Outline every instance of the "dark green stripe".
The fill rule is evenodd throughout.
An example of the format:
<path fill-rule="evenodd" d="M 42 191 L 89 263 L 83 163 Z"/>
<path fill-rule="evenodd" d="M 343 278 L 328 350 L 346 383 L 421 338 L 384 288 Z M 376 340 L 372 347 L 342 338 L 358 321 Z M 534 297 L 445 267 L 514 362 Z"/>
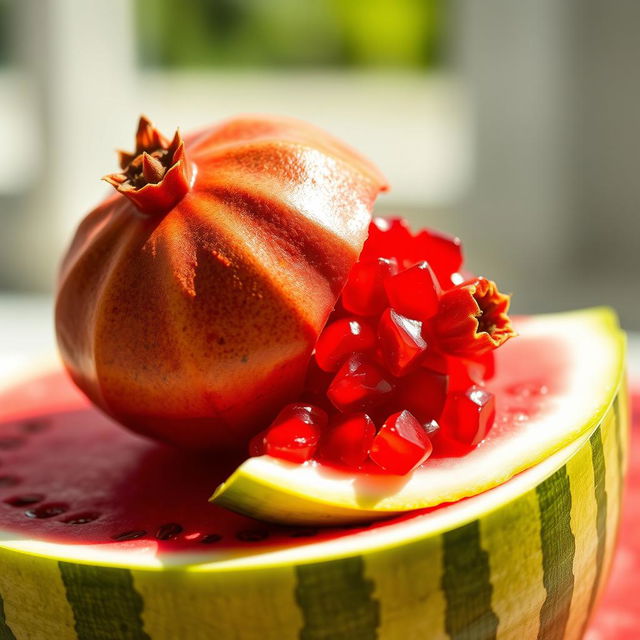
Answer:
<path fill-rule="evenodd" d="M 306 565 L 296 567 L 297 583 L 295 590 L 296 601 L 302 613 L 304 624 L 299 636 L 301 640 L 375 640 L 378 636 L 377 629 L 380 621 L 379 602 L 371 596 L 374 589 L 373 582 L 364 576 L 364 561 L 359 557 Z"/>
<path fill-rule="evenodd" d="M 616 444 L 616 448 L 618 464 L 618 496 L 621 504 L 624 485 L 624 477 L 625 457 L 624 444 L 627 434 L 622 431 L 628 429 L 629 410 L 628 403 L 625 407 L 626 415 L 622 416 L 621 405 L 621 398 L 622 388 L 616 396 L 613 406 L 614 417 L 615 421 Z M 626 384 L 624 380 L 622 384 Z"/>
<path fill-rule="evenodd" d="M 4 603 L 3 599 L 0 596 L 0 640 L 17 640 L 11 629 L 8 625 L 5 618 Z"/>
<path fill-rule="evenodd" d="M 594 493 L 597 507 L 596 524 L 597 537 L 598 541 L 595 560 L 596 564 L 596 571 L 591 591 L 588 612 L 592 611 L 594 606 L 602 573 L 606 548 L 607 528 L 607 504 L 606 479 L 606 466 L 602 442 L 601 425 L 590 438 L 590 442 L 592 454 L 592 462 L 594 477 Z M 588 619 L 584 623 L 583 636 L 586 629 Z"/>
<path fill-rule="evenodd" d="M 131 573 L 126 569 L 89 566 L 63 562 L 59 562 L 59 568 L 66 592 L 66 596 L 74 615 L 76 632 L 79 640 L 151 640 L 143 628 L 141 615 L 143 608 L 143 600 L 134 588 Z"/>
<path fill-rule="evenodd" d="M 572 500 L 569 478 L 565 467 L 562 468 L 536 488 L 540 513 L 541 529 L 541 547 L 543 563 L 543 581 L 547 595 L 540 612 L 540 626 L 538 636 L 539 640 L 559 640 L 563 638 L 570 610 L 574 586 L 573 564 L 575 553 L 575 539 L 570 526 L 570 516 Z"/>
<path fill-rule="evenodd" d="M 443 566 L 442 587 L 446 601 L 445 620 L 445 628 L 452 640 L 490 640 L 496 637 L 499 620 L 491 606 L 493 588 L 490 581 L 490 573 L 489 558 L 487 552 L 481 548 L 480 537 L 480 526 L 477 520 L 460 528 L 447 532 L 443 536 Z"/>

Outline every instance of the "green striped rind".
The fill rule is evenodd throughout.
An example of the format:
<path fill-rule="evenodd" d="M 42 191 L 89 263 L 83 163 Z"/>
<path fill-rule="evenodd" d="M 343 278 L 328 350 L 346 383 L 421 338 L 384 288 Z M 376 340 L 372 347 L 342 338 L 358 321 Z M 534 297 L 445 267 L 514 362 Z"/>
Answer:
<path fill-rule="evenodd" d="M 542 560 L 543 566 L 543 583 L 547 595 L 540 611 L 540 626 L 538 637 L 551 640 L 555 640 L 564 637 L 574 591 L 574 580 L 573 568 L 576 546 L 575 537 L 571 527 L 571 512 L 572 494 L 568 473 L 565 465 L 536 489 L 540 511 Z"/>
<path fill-rule="evenodd" d="M 110 640 L 117 638 L 124 640 L 150 640 L 149 635 L 144 631 L 142 619 L 143 599 L 134 588 L 131 573 L 127 569 L 74 564 L 66 562 L 59 562 L 59 569 L 65 587 L 66 597 L 73 612 L 75 623 L 75 630 L 79 640 Z"/>
<path fill-rule="evenodd" d="M 15 640 L 15 636 L 10 627 L 6 623 L 4 611 L 4 603 L 0 600 L 0 640 Z"/>
<path fill-rule="evenodd" d="M 623 391 L 596 429 L 567 460 L 536 487 L 458 526 L 399 544 L 383 546 L 367 545 L 348 557 L 333 556 L 325 562 L 296 562 L 226 570 L 199 568 L 152 570 L 91 566 L 34 556 L 0 548 L 0 592 L 5 616 L 0 618 L 0 638 L 58 640 L 111 638 L 157 640 L 227 638 L 281 640 L 452 638 L 458 640 L 579 638 L 607 574 L 615 542 L 627 441 L 626 398 Z"/>
<path fill-rule="evenodd" d="M 364 575 L 364 562 L 362 557 L 345 558 L 340 562 L 329 562 L 297 566 L 296 571 L 297 583 L 295 591 L 296 601 L 303 615 L 304 624 L 299 635 L 302 640 L 374 640 L 377 636 L 377 628 L 379 624 L 379 602 L 372 598 L 374 587 L 373 581 Z"/>
<path fill-rule="evenodd" d="M 499 622 L 498 618 L 492 607 L 492 590 L 488 552 L 481 547 L 480 524 L 478 520 L 443 534 L 443 571 L 441 584 L 446 603 L 445 629 L 451 638 L 460 638 L 495 637 Z"/>

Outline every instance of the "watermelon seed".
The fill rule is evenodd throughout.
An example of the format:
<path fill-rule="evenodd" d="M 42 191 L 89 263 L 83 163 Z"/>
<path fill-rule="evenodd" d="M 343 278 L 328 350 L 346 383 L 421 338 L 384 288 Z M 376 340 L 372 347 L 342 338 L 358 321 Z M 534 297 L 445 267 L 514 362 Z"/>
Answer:
<path fill-rule="evenodd" d="M 9 475 L 2 475 L 0 478 L 0 488 L 5 487 L 11 487 L 19 484 L 20 480 L 17 476 Z"/>
<path fill-rule="evenodd" d="M 264 540 L 269 536 L 268 532 L 264 530 L 244 530 L 246 531 L 241 531 L 236 534 L 237 539 L 244 542 L 256 542 Z"/>
<path fill-rule="evenodd" d="M 23 439 L 16 437 L 5 437 L 0 439 L 0 449 L 6 450 L 10 450 L 15 449 L 19 447 L 24 443 Z"/>
<path fill-rule="evenodd" d="M 51 503 L 47 504 L 44 504 L 24 512 L 26 517 L 41 519 L 50 518 L 62 514 L 68 510 L 68 505 L 61 503 Z"/>
<path fill-rule="evenodd" d="M 169 540 L 174 538 L 180 534 L 183 530 L 183 528 L 180 524 L 174 523 L 168 523 L 159 527 L 155 535 L 156 539 L 161 540 Z"/>
<path fill-rule="evenodd" d="M 199 542 L 202 544 L 210 544 L 218 542 L 223 539 L 221 535 L 216 533 L 211 533 L 213 534 L 207 534 L 202 537 Z"/>
<path fill-rule="evenodd" d="M 134 540 L 143 537 L 148 533 L 144 530 L 131 530 L 117 534 L 112 536 L 112 539 L 116 541 L 125 541 Z"/>
<path fill-rule="evenodd" d="M 295 538 L 306 537 L 310 537 L 314 536 L 318 534 L 318 529 L 309 528 L 307 529 L 302 529 L 291 532 L 290 536 Z"/>
<path fill-rule="evenodd" d="M 50 425 L 44 420 L 32 420 L 22 424 L 21 429 L 24 433 L 31 434 L 41 433 L 47 429 Z"/>
<path fill-rule="evenodd" d="M 99 518 L 101 514 L 96 512 L 87 512 L 70 516 L 63 520 L 64 523 L 69 524 L 85 524 L 94 521 Z"/>
<path fill-rule="evenodd" d="M 25 494 L 8 498 L 4 502 L 14 507 L 21 507 L 31 505 L 42 501 L 46 497 L 42 494 L 33 493 L 35 494 Z"/>

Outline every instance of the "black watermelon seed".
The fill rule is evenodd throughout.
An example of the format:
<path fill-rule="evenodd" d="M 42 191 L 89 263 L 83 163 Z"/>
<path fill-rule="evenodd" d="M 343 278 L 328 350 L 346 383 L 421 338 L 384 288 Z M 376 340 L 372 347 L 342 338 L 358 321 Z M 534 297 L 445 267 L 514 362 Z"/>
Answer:
<path fill-rule="evenodd" d="M 200 543 L 205 544 L 212 544 L 218 542 L 223 539 L 221 535 L 216 533 L 211 533 L 213 534 L 207 534 L 202 537 L 199 541 Z"/>
<path fill-rule="evenodd" d="M 42 494 L 34 493 L 32 494 L 26 494 L 15 496 L 5 499 L 4 502 L 14 507 L 21 507 L 31 505 L 42 501 L 46 497 Z"/>
<path fill-rule="evenodd" d="M 88 512 L 84 513 L 75 514 L 64 519 L 63 522 L 67 524 L 86 524 L 94 521 L 99 518 L 101 514 L 94 512 Z"/>
<path fill-rule="evenodd" d="M 143 530 L 131 530 L 117 534 L 112 536 L 112 539 L 116 541 L 126 541 L 138 539 L 147 535 L 147 531 Z"/>
<path fill-rule="evenodd" d="M 302 529 L 294 531 L 289 536 L 296 538 L 306 537 L 310 537 L 314 536 L 318 534 L 318 529 L 309 528 L 307 529 Z"/>
<path fill-rule="evenodd" d="M 174 523 L 168 523 L 161 526 L 157 531 L 155 537 L 159 540 L 169 540 L 174 538 L 180 534 L 183 530 L 183 528 L 180 524 Z"/>
<path fill-rule="evenodd" d="M 246 531 L 241 531 L 236 534 L 236 538 L 241 541 L 246 542 L 256 542 L 264 540 L 269 536 L 268 532 L 264 530 L 244 530 Z"/>
<path fill-rule="evenodd" d="M 21 430 L 25 433 L 29 434 L 33 434 L 40 433 L 44 431 L 49 427 L 49 423 L 44 420 L 32 420 L 27 422 L 22 423 Z"/>
<path fill-rule="evenodd" d="M 16 437 L 4 437 L 0 439 L 0 449 L 5 450 L 11 450 L 15 449 L 19 447 L 24 443 L 23 439 Z"/>
<path fill-rule="evenodd" d="M 61 503 L 51 503 L 45 504 L 26 511 L 25 510 L 25 515 L 30 518 L 42 519 L 49 518 L 65 513 L 68 509 L 68 505 Z"/>
<path fill-rule="evenodd" d="M 21 479 L 16 476 L 8 475 L 2 475 L 0 478 L 0 488 L 5 487 L 10 487 L 18 485 Z"/>

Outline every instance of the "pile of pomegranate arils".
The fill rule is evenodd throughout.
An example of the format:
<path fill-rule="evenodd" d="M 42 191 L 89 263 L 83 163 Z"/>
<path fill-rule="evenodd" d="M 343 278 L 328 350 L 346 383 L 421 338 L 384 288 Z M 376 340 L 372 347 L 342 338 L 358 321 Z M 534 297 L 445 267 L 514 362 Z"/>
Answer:
<path fill-rule="evenodd" d="M 267 455 L 297 463 L 313 460 L 346 469 L 404 475 L 424 463 L 434 452 L 458 456 L 483 441 L 495 418 L 495 397 L 483 384 L 492 375 L 494 350 L 515 334 L 508 316 L 509 296 L 500 293 L 492 281 L 465 273 L 460 239 L 427 229 L 414 235 L 402 219 L 375 219 L 371 224 L 369 236 L 332 315 L 317 342 L 301 401 L 285 406 L 270 426 L 251 440 L 250 455 Z"/>

